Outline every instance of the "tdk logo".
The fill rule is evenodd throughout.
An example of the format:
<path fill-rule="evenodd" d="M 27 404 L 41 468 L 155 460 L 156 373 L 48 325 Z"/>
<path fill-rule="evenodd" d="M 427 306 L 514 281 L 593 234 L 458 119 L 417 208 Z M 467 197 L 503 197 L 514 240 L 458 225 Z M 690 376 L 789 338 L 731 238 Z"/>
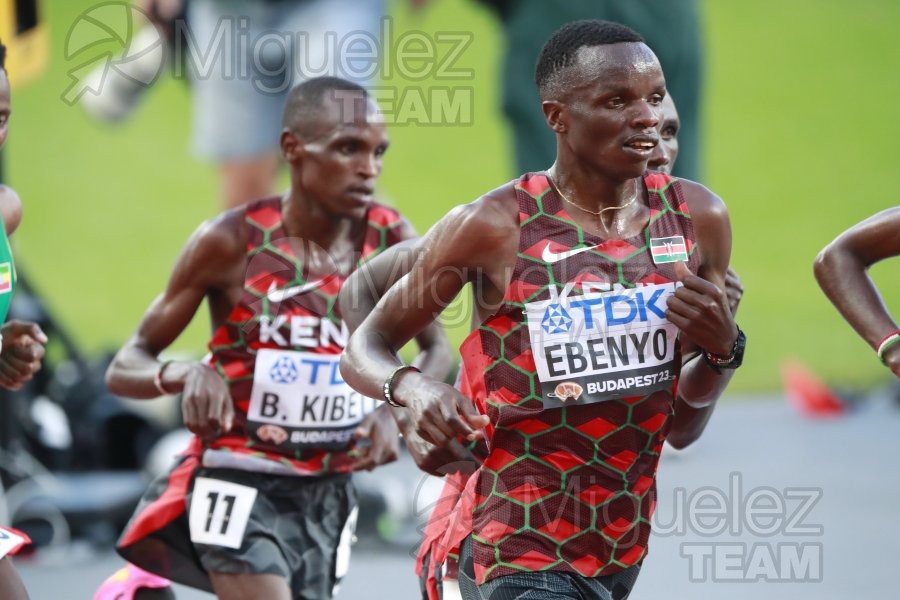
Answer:
<path fill-rule="evenodd" d="M 572 324 L 572 320 L 569 314 L 559 303 L 548 305 L 542 320 L 542 326 L 545 331 L 550 334 L 560 333 L 564 333 L 568 331 Z"/>
<path fill-rule="evenodd" d="M 281 357 L 271 366 L 269 374 L 273 382 L 284 384 L 290 384 L 296 381 L 299 377 L 299 373 L 294 361 L 287 357 Z"/>
<path fill-rule="evenodd" d="M 605 323 L 607 327 L 624 325 L 637 321 L 643 322 L 664 320 L 666 304 L 664 298 L 667 292 L 671 292 L 672 287 L 662 288 L 654 285 L 655 289 L 639 288 L 623 293 L 611 293 L 600 295 L 587 295 L 569 301 L 569 310 L 580 308 L 583 312 L 584 325 L 586 329 L 595 328 L 594 321 L 596 313 L 600 312 L 600 317 Z"/>
<path fill-rule="evenodd" d="M 534 325 L 540 322 L 540 329 L 532 330 L 532 334 L 541 334 L 549 336 L 570 335 L 574 332 L 601 331 L 624 329 L 642 325 L 652 326 L 668 323 L 666 315 L 668 297 L 674 294 L 679 284 L 670 283 L 639 285 L 630 289 L 616 284 L 604 284 L 603 288 L 587 284 L 583 285 L 584 293 L 580 295 L 571 295 L 575 288 L 575 283 L 569 282 L 560 291 L 554 286 L 547 287 L 550 296 L 547 300 L 526 304 L 526 312 Z"/>

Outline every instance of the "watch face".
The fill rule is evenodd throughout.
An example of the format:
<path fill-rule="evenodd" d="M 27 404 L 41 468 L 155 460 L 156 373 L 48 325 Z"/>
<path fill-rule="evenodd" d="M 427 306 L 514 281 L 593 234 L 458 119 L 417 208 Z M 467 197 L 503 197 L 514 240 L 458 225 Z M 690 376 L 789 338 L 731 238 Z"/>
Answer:
<path fill-rule="evenodd" d="M 738 336 L 735 343 L 733 360 L 731 362 L 731 367 L 736 368 L 742 364 L 746 343 L 746 337 L 743 331 L 739 329 Z"/>

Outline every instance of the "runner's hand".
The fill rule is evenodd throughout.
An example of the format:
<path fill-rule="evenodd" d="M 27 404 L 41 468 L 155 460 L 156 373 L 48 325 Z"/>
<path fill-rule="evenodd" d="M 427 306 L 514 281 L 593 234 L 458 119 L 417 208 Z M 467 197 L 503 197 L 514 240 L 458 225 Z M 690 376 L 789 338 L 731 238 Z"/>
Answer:
<path fill-rule="evenodd" d="M 399 455 L 399 431 L 396 423 L 387 405 L 382 405 L 368 415 L 356 429 L 353 434 L 359 456 L 350 467 L 352 471 L 371 470 L 380 465 L 396 461 Z"/>
<path fill-rule="evenodd" d="M 449 448 L 460 437 L 468 442 L 483 437 L 482 428 L 489 424 L 489 418 L 479 413 L 471 400 L 452 387 L 420 373 L 409 371 L 404 373 L 394 391 L 394 397 L 407 408 L 407 414 L 415 430 L 424 440 L 442 448 Z"/>
<path fill-rule="evenodd" d="M 226 383 L 215 370 L 197 362 L 189 369 L 182 394 L 182 409 L 184 424 L 192 432 L 201 437 L 212 437 L 230 430 L 233 424 L 234 414 L 233 402 Z"/>
<path fill-rule="evenodd" d="M 443 476 L 449 473 L 458 471 L 473 472 L 478 464 L 473 454 L 457 440 L 453 440 L 445 447 L 439 447 L 424 440 L 413 427 L 409 420 L 400 424 L 406 447 L 419 469 L 435 476 Z"/>
<path fill-rule="evenodd" d="M 45 352 L 44 345 L 49 341 L 37 323 L 12 320 L 2 325 L 0 329 L 2 336 L 2 351 L 0 351 L 0 387 L 12 390 L 18 390 L 41 369 L 41 362 Z"/>
<path fill-rule="evenodd" d="M 693 274 L 683 262 L 675 263 L 676 278 L 683 284 L 668 300 L 667 318 L 680 329 L 689 340 L 707 352 L 717 355 L 729 355 L 733 348 L 738 332 L 725 292 L 711 282 Z"/>

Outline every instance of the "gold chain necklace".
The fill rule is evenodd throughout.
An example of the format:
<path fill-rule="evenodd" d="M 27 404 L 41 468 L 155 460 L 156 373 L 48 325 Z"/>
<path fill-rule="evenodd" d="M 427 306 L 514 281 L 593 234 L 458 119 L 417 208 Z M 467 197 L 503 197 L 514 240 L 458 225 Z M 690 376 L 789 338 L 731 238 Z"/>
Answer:
<path fill-rule="evenodd" d="M 638 193 L 637 186 L 631 199 L 623 205 L 607 207 L 596 211 L 588 209 L 572 201 L 564 195 L 554 181 L 548 176 L 548 179 L 559 196 L 568 203 L 587 213 L 599 216 L 608 211 L 620 210 L 628 207 L 636 202 Z"/>

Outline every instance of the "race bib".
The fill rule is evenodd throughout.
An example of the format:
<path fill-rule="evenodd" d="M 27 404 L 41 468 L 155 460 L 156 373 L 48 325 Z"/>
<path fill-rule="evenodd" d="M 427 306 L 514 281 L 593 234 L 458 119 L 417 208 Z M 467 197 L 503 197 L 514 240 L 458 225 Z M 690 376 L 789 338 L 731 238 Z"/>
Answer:
<path fill-rule="evenodd" d="M 644 395 L 670 386 L 677 373 L 676 352 L 678 329 L 665 318 L 666 302 L 680 284 L 658 284 L 629 288 L 618 287 L 610 291 L 586 290 L 584 294 L 569 296 L 575 285 L 570 283 L 559 293 L 551 286 L 551 299 L 525 304 L 531 347 L 536 366 L 545 408 L 555 408 L 575 404 L 586 404 L 623 397 Z"/>
<path fill-rule="evenodd" d="M 238 549 L 241 547 L 244 535 L 257 493 L 255 488 L 220 480 L 203 477 L 196 477 L 192 493 L 189 520 L 189 529 L 192 542 Z"/>
<path fill-rule="evenodd" d="M 8 555 L 14 555 L 23 546 L 27 544 L 31 541 L 25 534 L 15 529 L 0 527 L 0 559 Z"/>
<path fill-rule="evenodd" d="M 352 546 L 356 540 L 355 534 L 358 518 L 358 514 L 359 510 L 358 506 L 354 506 L 342 530 L 335 556 L 335 577 L 338 581 L 345 576 L 349 569 L 350 558 Z"/>
<path fill-rule="evenodd" d="M 340 355 L 311 353 L 270 349 L 260 349 L 257 354 L 253 385 L 248 412 L 248 430 L 254 439 L 287 450 L 314 448 L 333 450 L 345 449 L 350 443 L 353 431 L 366 416 L 376 408 L 376 401 L 353 390 L 341 377 L 339 369 Z"/>

